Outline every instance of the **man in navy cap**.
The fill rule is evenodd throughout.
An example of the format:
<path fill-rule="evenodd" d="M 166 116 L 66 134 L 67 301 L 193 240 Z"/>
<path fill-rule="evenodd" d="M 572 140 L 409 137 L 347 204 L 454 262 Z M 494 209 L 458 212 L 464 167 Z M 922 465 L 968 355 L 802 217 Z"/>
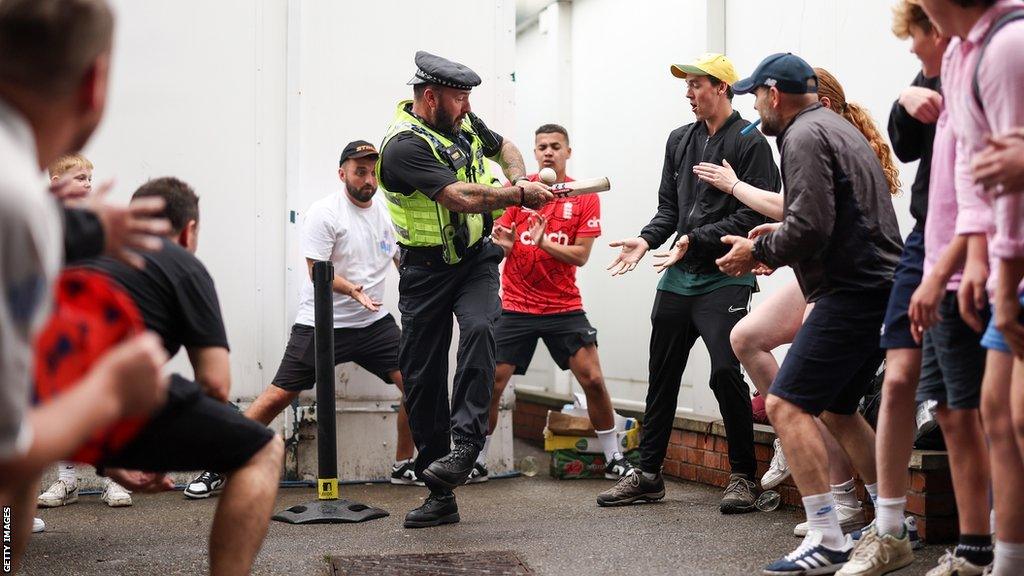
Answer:
<path fill-rule="evenodd" d="M 414 472 L 431 490 L 423 505 L 406 515 L 405 527 L 418 528 L 460 521 L 452 488 L 465 483 L 484 444 L 495 369 L 495 342 L 492 330 L 501 310 L 498 295 L 498 264 L 505 254 L 489 237 L 494 218 L 507 206 L 538 208 L 554 197 L 544 184 L 527 180 L 524 159 L 515 145 L 494 132 L 472 113 L 469 98 L 472 88 L 482 83 L 479 75 L 465 66 L 420 50 L 415 57 L 417 70 L 412 80 L 414 99 L 399 102 L 392 124 L 383 141 L 377 168 L 378 181 L 386 197 L 400 248 L 399 309 L 402 315 L 402 333 L 398 364 L 405 381 L 405 402 L 412 434 L 418 450 Z M 458 319 L 460 334 L 452 402 L 448 397 L 448 352 L 452 336 L 452 314 Z M 511 185 L 502 188 L 485 158 L 491 158 L 500 165 Z"/>
<path fill-rule="evenodd" d="M 777 136 L 785 192 L 784 218 L 773 231 L 753 241 L 736 235 L 722 238 L 732 249 L 717 261 L 722 271 L 733 275 L 747 273 L 759 262 L 773 268 L 792 265 L 806 299 L 816 304 L 795 339 L 766 398 L 766 406 L 803 499 L 810 530 L 799 548 L 766 567 L 764 573 L 774 575 L 834 572 L 848 561 L 854 544 L 841 531 L 828 482 L 825 446 L 812 417 L 819 416 L 838 440 L 867 484 L 875 484 L 874 433 L 856 408 L 867 390 L 883 355 L 879 345 L 879 333 L 902 244 L 888 185 L 880 163 L 863 135 L 849 122 L 818 103 L 816 74 L 806 62 L 793 54 L 775 54 L 765 59 L 750 77 L 733 85 L 738 94 L 754 93 L 764 134 Z"/>

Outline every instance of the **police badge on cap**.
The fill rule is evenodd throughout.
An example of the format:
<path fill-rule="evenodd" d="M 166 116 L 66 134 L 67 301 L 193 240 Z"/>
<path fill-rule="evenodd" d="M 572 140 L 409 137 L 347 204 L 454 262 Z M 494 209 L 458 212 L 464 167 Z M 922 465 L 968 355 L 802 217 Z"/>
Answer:
<path fill-rule="evenodd" d="M 417 51 L 415 58 L 417 70 L 414 76 L 407 84 L 412 85 L 425 83 L 434 84 L 461 90 L 470 90 L 474 87 L 480 85 L 482 81 L 478 74 L 466 66 L 429 53 L 425 51 Z"/>

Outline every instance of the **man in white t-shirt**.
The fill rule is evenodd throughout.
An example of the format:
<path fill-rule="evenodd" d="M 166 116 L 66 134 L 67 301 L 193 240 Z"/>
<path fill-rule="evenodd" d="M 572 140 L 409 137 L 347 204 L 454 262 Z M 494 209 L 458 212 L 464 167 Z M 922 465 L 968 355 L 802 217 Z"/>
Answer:
<path fill-rule="evenodd" d="M 378 186 L 374 168 L 379 154 L 372 144 L 360 140 L 349 143 L 340 155 L 338 174 L 345 191 L 334 193 L 312 204 L 303 221 L 301 249 L 309 270 L 302 288 L 300 305 L 282 361 L 273 382 L 247 410 L 246 415 L 267 425 L 303 391 L 315 386 L 314 307 L 311 277 L 313 262 L 328 259 L 334 264 L 334 364 L 352 361 L 403 391 L 402 377 L 398 366 L 399 328 L 393 316 L 382 307 L 387 269 L 395 260 L 397 246 L 390 217 L 383 203 L 373 201 Z M 421 484 L 415 474 L 413 462 L 414 447 L 403 403 L 399 409 L 397 426 L 396 461 L 392 468 L 391 483 L 396 484 Z M 205 471 L 185 489 L 188 498 L 205 498 L 224 485 L 224 476 Z"/>

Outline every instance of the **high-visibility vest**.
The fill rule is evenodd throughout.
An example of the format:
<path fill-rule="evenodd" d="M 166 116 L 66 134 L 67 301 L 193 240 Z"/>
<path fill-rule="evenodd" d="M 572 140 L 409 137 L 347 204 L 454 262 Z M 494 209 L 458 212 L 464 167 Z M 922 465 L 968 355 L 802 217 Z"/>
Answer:
<path fill-rule="evenodd" d="M 411 113 L 412 100 L 406 100 L 399 103 L 394 119 L 381 145 L 376 170 L 378 182 L 386 199 L 389 212 L 400 244 L 409 247 L 441 247 L 445 262 L 455 264 L 461 260 L 466 250 L 490 233 L 489 224 L 501 214 L 502 210 L 487 214 L 465 214 L 451 211 L 418 190 L 408 195 L 388 190 L 381 176 L 381 169 L 385 148 L 396 135 L 406 132 L 411 132 L 425 141 L 440 164 L 452 170 L 459 181 L 476 183 L 498 187 L 500 183 L 492 174 L 483 152 L 484 144 L 468 119 L 464 119 L 460 129 L 470 141 L 471 147 L 469 156 L 447 136 L 433 129 Z"/>

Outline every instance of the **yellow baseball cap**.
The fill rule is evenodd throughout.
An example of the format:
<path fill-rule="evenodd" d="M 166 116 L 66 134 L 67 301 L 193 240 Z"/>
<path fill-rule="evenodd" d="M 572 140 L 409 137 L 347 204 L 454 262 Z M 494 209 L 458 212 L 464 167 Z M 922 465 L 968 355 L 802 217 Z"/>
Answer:
<path fill-rule="evenodd" d="M 716 53 L 705 53 L 689 64 L 672 64 L 670 70 L 673 76 L 684 79 L 689 75 L 712 75 L 730 86 L 740 79 L 730 60 L 722 54 Z"/>

